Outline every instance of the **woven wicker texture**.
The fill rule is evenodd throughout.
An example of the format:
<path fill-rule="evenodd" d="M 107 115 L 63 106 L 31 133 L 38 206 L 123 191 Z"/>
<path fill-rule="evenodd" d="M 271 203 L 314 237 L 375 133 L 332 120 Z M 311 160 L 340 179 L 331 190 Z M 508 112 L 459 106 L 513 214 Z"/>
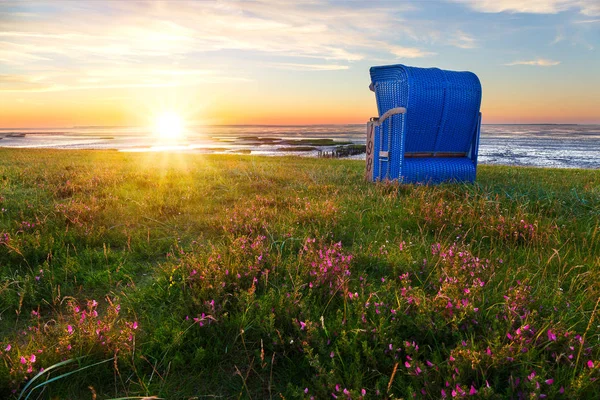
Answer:
<path fill-rule="evenodd" d="M 376 157 L 374 165 L 374 179 L 400 179 L 406 182 L 440 182 L 448 180 L 473 181 L 475 177 L 480 118 L 479 113 L 481 98 L 481 85 L 476 75 L 470 72 L 459 72 L 442 70 L 437 68 L 419 68 L 400 65 L 372 67 L 370 71 L 380 116 L 390 109 L 397 107 L 406 107 L 408 113 L 401 115 L 395 115 L 383 122 L 376 134 Z M 404 159 L 404 152 L 435 153 L 459 152 L 468 154 L 468 158 L 461 159 L 451 158 L 434 158 L 415 160 Z M 376 159 L 380 151 L 388 151 L 388 157 Z M 467 168 L 466 162 L 471 163 L 472 168 Z"/>
<path fill-rule="evenodd" d="M 476 167 L 472 160 L 466 157 L 464 158 L 454 158 L 406 159 L 404 163 L 402 182 L 407 183 L 440 183 L 444 181 L 473 182 L 475 178 L 476 171 Z"/>

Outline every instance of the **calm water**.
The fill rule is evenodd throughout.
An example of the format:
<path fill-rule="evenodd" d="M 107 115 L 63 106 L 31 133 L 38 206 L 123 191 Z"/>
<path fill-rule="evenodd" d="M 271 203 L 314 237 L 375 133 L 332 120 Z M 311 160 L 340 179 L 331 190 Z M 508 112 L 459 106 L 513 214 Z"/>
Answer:
<path fill-rule="evenodd" d="M 184 141 L 174 144 L 157 143 L 149 131 L 139 128 L 107 127 L 88 127 L 61 129 L 0 129 L 0 147 L 74 149 L 114 149 L 122 151 L 174 151 L 208 153 L 247 153 L 261 155 L 286 155 L 317 156 L 317 150 L 298 152 L 280 150 L 289 148 L 293 140 L 312 138 L 329 138 L 338 141 L 349 141 L 359 144 L 365 144 L 365 124 L 354 125 L 274 126 L 203 126 L 190 129 Z M 480 143 L 480 164 L 521 165 L 547 167 L 600 169 L 600 125 L 483 125 Z M 287 144 L 269 144 L 269 139 L 287 139 Z M 327 151 L 332 150 L 334 146 L 325 146 L 320 149 Z M 364 154 L 352 158 L 364 158 Z"/>

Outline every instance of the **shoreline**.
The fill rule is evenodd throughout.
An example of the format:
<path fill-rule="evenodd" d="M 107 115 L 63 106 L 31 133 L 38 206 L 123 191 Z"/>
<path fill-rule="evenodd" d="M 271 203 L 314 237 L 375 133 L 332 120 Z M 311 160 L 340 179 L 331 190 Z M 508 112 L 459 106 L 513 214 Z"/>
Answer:
<path fill-rule="evenodd" d="M 163 149 L 157 150 L 149 150 L 145 149 L 135 150 L 121 150 L 113 148 L 48 148 L 6 147 L 0 146 L 0 151 L 16 152 L 23 151 L 29 152 L 34 151 L 42 153 L 47 152 L 60 152 L 73 153 L 80 152 L 89 153 L 93 152 L 102 153 L 122 153 L 126 154 L 163 155 L 201 156 L 216 157 L 247 158 L 254 157 L 275 159 L 280 158 L 327 160 L 361 162 L 365 161 L 364 154 L 345 157 L 325 158 L 319 158 L 305 153 L 307 152 L 285 152 L 268 154 L 260 153 L 226 152 L 211 152 L 199 150 L 167 150 Z M 507 167 L 528 168 L 550 170 L 572 170 L 595 171 L 600 170 L 600 166 L 590 167 L 575 165 L 554 166 L 548 165 L 538 165 L 530 163 L 516 162 L 509 163 L 495 162 L 487 162 L 483 160 L 480 153 L 480 159 L 477 166 L 494 167 Z"/>
<path fill-rule="evenodd" d="M 361 125 L 253 126 L 220 126 L 190 129 L 183 140 L 173 143 L 159 142 L 146 130 L 139 128 L 82 128 L 61 130 L 57 129 L 19 131 L 15 129 L 0 131 L 0 148 L 40 148 L 60 150 L 103 150 L 127 152 L 169 152 L 199 154 L 246 154 L 271 157 L 284 156 L 308 157 L 331 156 L 335 151 L 337 156 L 351 155 L 343 158 L 364 159 L 364 155 L 359 155 L 362 146 L 366 145 L 365 126 Z M 497 125 L 487 124 L 482 127 L 479 152 L 479 165 L 531 166 L 555 168 L 565 168 L 600 169 L 600 125 Z"/>

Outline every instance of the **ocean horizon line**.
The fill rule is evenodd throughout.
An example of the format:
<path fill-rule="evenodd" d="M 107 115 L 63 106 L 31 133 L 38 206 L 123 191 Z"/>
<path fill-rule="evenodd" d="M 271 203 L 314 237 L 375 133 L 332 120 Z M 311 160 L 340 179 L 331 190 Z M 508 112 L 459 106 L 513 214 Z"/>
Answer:
<path fill-rule="evenodd" d="M 197 124 L 189 125 L 190 128 L 199 127 L 299 127 L 322 126 L 357 126 L 366 125 L 366 123 L 346 123 L 330 124 L 326 123 L 320 124 Z M 129 128 L 137 128 L 148 129 L 148 126 L 142 125 L 78 125 L 76 126 L 46 127 L 0 127 L 0 131 L 38 130 L 46 130 L 53 129 L 57 130 L 66 129 L 89 129 L 94 128 L 107 129 L 114 128 L 118 129 Z M 482 125 L 489 126 L 593 126 L 600 125 L 600 121 L 596 123 L 482 123 Z"/>

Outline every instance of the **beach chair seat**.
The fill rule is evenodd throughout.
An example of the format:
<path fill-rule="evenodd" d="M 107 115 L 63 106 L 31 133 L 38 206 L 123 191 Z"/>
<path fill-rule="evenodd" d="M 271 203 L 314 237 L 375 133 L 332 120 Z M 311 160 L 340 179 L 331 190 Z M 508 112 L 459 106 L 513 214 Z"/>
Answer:
<path fill-rule="evenodd" d="M 372 181 L 385 180 L 397 180 L 407 183 L 438 183 L 450 181 L 472 182 L 476 179 L 477 157 L 481 119 L 480 109 L 481 97 L 481 85 L 476 75 L 470 72 L 447 71 L 436 68 L 419 68 L 400 65 L 371 67 L 371 89 L 375 92 L 379 116 L 367 122 L 367 165 L 366 178 Z"/>
<path fill-rule="evenodd" d="M 465 182 L 471 182 L 475 180 L 476 168 L 471 159 L 465 157 L 463 158 L 435 158 L 431 159 L 423 158 L 408 158 L 404 161 L 403 176 L 402 183 L 438 183 L 450 181 Z"/>

